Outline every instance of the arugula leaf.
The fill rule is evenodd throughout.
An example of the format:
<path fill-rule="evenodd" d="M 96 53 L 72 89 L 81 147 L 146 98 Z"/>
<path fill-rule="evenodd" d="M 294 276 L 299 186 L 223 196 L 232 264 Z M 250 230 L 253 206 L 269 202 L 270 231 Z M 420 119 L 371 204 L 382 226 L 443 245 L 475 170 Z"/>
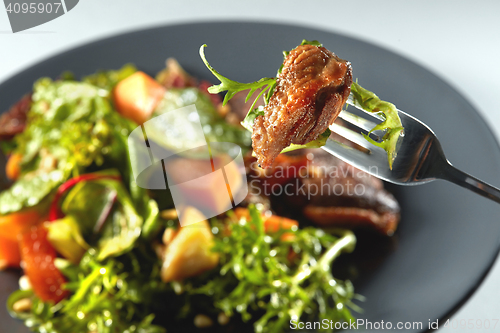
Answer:
<path fill-rule="evenodd" d="M 304 39 L 303 40 L 300 45 L 311 45 L 319 47 L 323 47 L 323 44 L 316 40 L 312 40 L 312 41 Z"/>
<path fill-rule="evenodd" d="M 215 272 L 207 283 L 205 278 L 199 286 L 194 281 L 186 285 L 187 292 L 193 295 L 204 294 L 212 298 L 215 307 L 229 316 L 239 313 L 244 321 L 248 321 L 258 313 L 260 317 L 254 322 L 254 331 L 259 332 L 282 332 L 291 320 L 302 320 L 311 319 L 310 314 L 317 314 L 319 318 L 340 321 L 353 319 L 347 307 L 358 309 L 350 300 L 355 297 L 351 282 L 335 279 L 331 272 L 331 263 L 343 252 L 349 252 L 353 250 L 356 240 L 352 232 L 345 230 L 335 230 L 333 235 L 315 228 L 294 229 L 269 234 L 265 233 L 260 212 L 251 204 L 250 209 L 250 219 L 230 224 L 228 232 L 218 234 L 213 251 L 219 254 L 222 265 L 219 272 Z M 293 238 L 287 241 L 282 238 L 283 233 L 292 234 Z M 213 225 L 221 231 L 224 224 L 218 227 L 217 223 Z"/>
<path fill-rule="evenodd" d="M 245 118 L 241 123 L 242 126 L 246 129 L 251 132 L 253 132 L 253 125 L 255 121 L 255 119 L 259 116 L 264 116 L 265 112 L 264 113 L 264 109 L 261 105 L 257 108 L 251 109 L 247 114 Z"/>
<path fill-rule="evenodd" d="M 273 78 L 263 78 L 257 81 L 250 83 L 242 83 L 235 81 L 229 79 L 223 76 L 219 73 L 211 66 L 209 64 L 205 57 L 204 52 L 204 48 L 206 47 L 206 43 L 200 47 L 199 54 L 207 68 L 221 81 L 221 84 L 212 86 L 207 90 L 212 94 L 216 94 L 222 92 L 227 91 L 223 101 L 223 106 L 237 93 L 241 91 L 250 90 L 245 100 L 246 103 L 257 89 L 262 89 L 255 100 L 250 109 L 253 109 L 256 101 L 268 90 L 275 85 L 277 79 Z"/>
<path fill-rule="evenodd" d="M 368 135 L 364 135 L 365 139 L 371 143 L 386 150 L 388 157 L 388 161 L 390 169 L 397 154 L 397 144 L 400 137 L 404 130 L 395 105 L 389 102 L 380 100 L 376 94 L 362 87 L 355 81 L 351 86 L 351 91 L 353 98 L 354 105 L 359 107 L 367 111 L 380 114 L 384 119 L 384 121 L 373 128 L 370 132 L 380 130 L 385 132 L 381 142 L 377 142 L 371 139 Z"/>
<path fill-rule="evenodd" d="M 323 133 L 318 136 L 318 138 L 303 145 L 292 144 L 281 151 L 281 153 L 284 153 L 300 149 L 313 148 L 319 148 L 325 145 L 327 141 L 331 134 L 331 130 L 327 128 Z"/>

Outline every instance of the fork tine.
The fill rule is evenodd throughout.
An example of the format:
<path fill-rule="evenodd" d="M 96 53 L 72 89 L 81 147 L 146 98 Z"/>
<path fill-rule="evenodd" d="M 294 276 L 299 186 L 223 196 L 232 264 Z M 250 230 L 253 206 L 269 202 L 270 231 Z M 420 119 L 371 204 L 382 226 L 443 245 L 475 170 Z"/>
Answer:
<path fill-rule="evenodd" d="M 339 117 L 340 118 L 350 124 L 366 132 L 368 132 L 372 129 L 378 124 L 362 117 L 356 115 L 350 112 L 344 110 L 340 112 Z"/>
<path fill-rule="evenodd" d="M 363 136 L 355 131 L 352 130 L 335 123 L 333 123 L 333 124 L 329 126 L 330 130 L 350 141 L 362 147 L 370 152 L 373 147 Z"/>

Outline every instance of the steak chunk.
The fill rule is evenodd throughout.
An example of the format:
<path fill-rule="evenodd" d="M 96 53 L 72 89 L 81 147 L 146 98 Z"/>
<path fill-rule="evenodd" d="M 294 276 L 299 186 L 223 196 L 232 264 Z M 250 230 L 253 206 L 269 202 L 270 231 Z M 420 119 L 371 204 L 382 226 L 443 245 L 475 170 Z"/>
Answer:
<path fill-rule="evenodd" d="M 278 76 L 276 88 L 269 102 L 264 109 L 265 115 L 257 117 L 254 123 L 252 136 L 253 148 L 261 168 L 269 168 L 278 154 L 285 148 L 291 144 L 303 144 L 314 140 L 331 125 L 340 112 L 348 97 L 352 80 L 352 72 L 350 63 L 337 57 L 336 55 L 325 48 L 309 45 L 301 45 L 290 52 L 284 61 L 282 71 Z"/>

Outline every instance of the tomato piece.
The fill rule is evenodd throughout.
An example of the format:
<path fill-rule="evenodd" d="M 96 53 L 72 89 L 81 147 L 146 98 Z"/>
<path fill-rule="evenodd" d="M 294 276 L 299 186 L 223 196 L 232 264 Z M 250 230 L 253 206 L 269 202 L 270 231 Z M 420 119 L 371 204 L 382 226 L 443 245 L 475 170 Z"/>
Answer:
<path fill-rule="evenodd" d="M 0 216 L 0 237 L 12 240 L 13 241 L 17 241 L 19 235 L 25 230 L 41 221 L 41 217 L 39 212 L 33 209 Z"/>
<path fill-rule="evenodd" d="M 9 157 L 7 162 L 6 165 L 6 174 L 9 179 L 14 180 L 18 179 L 20 175 L 21 172 L 20 163 L 22 159 L 22 155 L 20 154 L 14 153 Z"/>
<path fill-rule="evenodd" d="M 30 230 L 22 234 L 19 243 L 21 251 L 21 255 L 24 265 L 24 272 L 28 277 L 31 284 L 36 295 L 44 301 L 52 301 L 56 304 L 68 295 L 68 291 L 63 289 L 63 285 L 66 281 L 63 275 L 56 267 L 54 263 L 56 256 L 56 251 L 47 239 L 47 229 L 42 225 L 30 227 Z"/>
<path fill-rule="evenodd" d="M 4 237 L 0 237 L 0 268 L 13 267 L 19 267 L 21 258 L 20 259 L 20 254 L 18 242 Z"/>
<path fill-rule="evenodd" d="M 157 105 L 164 96 L 166 89 L 151 77 L 143 72 L 138 71 L 117 84 L 113 91 L 113 97 L 117 111 L 125 117 L 131 119 L 140 125 L 149 119 Z"/>

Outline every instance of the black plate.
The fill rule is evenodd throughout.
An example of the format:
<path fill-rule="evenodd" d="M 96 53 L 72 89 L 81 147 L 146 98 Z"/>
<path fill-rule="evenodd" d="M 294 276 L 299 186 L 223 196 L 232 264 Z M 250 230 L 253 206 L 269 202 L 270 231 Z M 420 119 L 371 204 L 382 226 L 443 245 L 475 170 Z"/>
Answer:
<path fill-rule="evenodd" d="M 288 50 L 299 44 L 302 39 L 317 39 L 340 56 L 352 62 L 354 76 L 362 85 L 428 124 L 438 135 L 448 158 L 458 167 L 494 184 L 499 184 L 500 156 L 499 148 L 490 130 L 471 105 L 450 86 L 425 69 L 402 57 L 373 45 L 333 33 L 295 26 L 255 23 L 224 23 L 189 24 L 162 27 L 129 33 L 91 43 L 50 58 L 22 72 L 0 85 L 0 110 L 5 110 L 32 87 L 33 81 L 43 76 L 57 77 L 62 71 L 71 70 L 78 76 L 94 72 L 98 69 L 117 68 L 128 62 L 134 63 L 141 69 L 152 74 L 163 68 L 166 57 L 175 57 L 193 75 L 214 81 L 197 54 L 200 45 L 207 43 L 206 55 L 211 64 L 222 73 L 241 81 L 252 81 L 262 77 L 274 75 L 282 60 L 281 50 Z M 358 282 L 357 291 L 368 299 L 361 305 L 366 311 L 356 316 L 374 322 L 422 322 L 425 329 L 429 320 L 442 319 L 451 314 L 477 287 L 495 260 L 499 246 L 500 222 L 500 206 L 452 184 L 440 181 L 416 187 L 396 188 L 396 194 L 402 206 L 402 220 L 397 237 L 397 249 L 386 256 L 385 260 L 374 270 Z M 16 273 L 0 273 L 0 301 L 3 305 L 7 295 L 17 287 Z M 0 312 L 2 331 L 25 332 L 20 323 L 10 319 L 2 304 Z"/>

